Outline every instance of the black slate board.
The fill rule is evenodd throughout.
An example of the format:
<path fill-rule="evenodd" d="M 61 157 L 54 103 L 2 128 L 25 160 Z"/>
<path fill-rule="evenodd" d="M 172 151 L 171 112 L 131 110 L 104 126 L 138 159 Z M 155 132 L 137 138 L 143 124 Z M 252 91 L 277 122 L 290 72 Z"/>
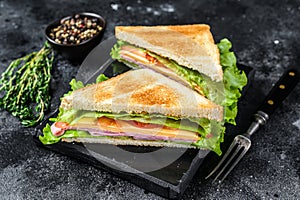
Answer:
<path fill-rule="evenodd" d="M 48 145 L 44 145 L 39 141 L 38 136 L 42 134 L 42 130 L 49 121 L 47 119 L 37 127 L 34 139 L 37 145 L 79 160 L 92 165 L 98 168 L 106 170 L 139 186 L 149 191 L 157 194 L 161 196 L 173 199 L 181 196 L 201 164 L 209 152 L 208 150 L 186 149 L 163 148 L 151 147 L 118 146 L 103 144 L 62 143 Z M 87 83 L 94 82 L 98 74 L 103 73 L 108 76 L 111 77 L 128 70 L 124 65 L 110 59 L 109 51 L 111 47 L 115 42 L 114 38 L 110 38 L 99 45 L 91 52 L 82 64 L 78 72 L 76 79 Z M 245 71 L 248 77 L 248 85 L 244 88 L 243 93 L 246 92 L 254 76 L 254 70 L 250 67 L 238 65 L 239 68 Z M 161 165 L 156 170 L 155 165 Z M 55 112 L 51 116 L 56 116 L 57 112 Z M 165 160 L 172 155 L 170 160 Z M 237 123 L 243 123 L 238 120 Z M 238 109 L 242 110 L 243 106 Z"/>

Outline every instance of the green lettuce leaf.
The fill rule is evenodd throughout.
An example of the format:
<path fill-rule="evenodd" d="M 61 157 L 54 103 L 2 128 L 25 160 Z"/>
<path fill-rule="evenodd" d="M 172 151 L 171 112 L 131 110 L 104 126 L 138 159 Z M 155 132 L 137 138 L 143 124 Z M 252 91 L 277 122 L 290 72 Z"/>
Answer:
<path fill-rule="evenodd" d="M 241 91 L 243 87 L 247 84 L 247 77 L 244 71 L 238 69 L 237 66 L 236 62 L 236 58 L 233 52 L 230 50 L 232 46 L 231 42 L 227 39 L 225 38 L 220 41 L 217 45 L 219 49 L 220 53 L 220 61 L 223 68 L 224 79 L 225 93 L 225 101 L 222 102 L 222 105 L 225 106 L 225 122 L 227 122 L 235 125 L 236 124 L 235 119 L 238 111 L 237 106 L 238 99 L 241 97 Z"/>
<path fill-rule="evenodd" d="M 47 125 L 43 128 L 43 135 L 41 135 L 39 136 L 39 140 L 45 145 L 49 144 L 53 144 L 58 142 L 62 139 L 58 137 L 57 137 L 52 134 L 51 129 L 49 124 L 45 124 Z"/>
<path fill-rule="evenodd" d="M 69 84 L 71 88 L 71 90 L 67 93 L 63 95 L 64 97 L 69 95 L 74 91 L 76 90 L 84 87 L 89 85 L 91 84 L 84 85 L 82 81 L 77 81 L 74 77 L 69 83 Z M 110 79 L 103 74 L 100 74 L 96 79 L 96 83 L 99 83 L 103 81 Z"/>
<path fill-rule="evenodd" d="M 122 46 L 128 43 L 125 42 L 120 40 L 118 40 L 111 50 L 110 55 L 112 58 L 112 59 L 119 60 L 121 59 L 120 53 L 119 53 L 121 49 Z"/>
<path fill-rule="evenodd" d="M 96 83 L 98 83 L 108 80 L 109 78 L 103 74 L 100 74 L 96 79 Z"/>
<path fill-rule="evenodd" d="M 223 142 L 224 138 L 225 128 L 223 124 L 224 123 L 213 121 L 212 122 L 211 126 L 212 128 L 211 133 L 209 134 L 204 138 L 194 143 L 193 145 L 197 146 L 199 148 L 209 149 L 209 150 L 213 151 L 219 155 L 223 154 L 220 148 L 220 144 Z"/>
<path fill-rule="evenodd" d="M 69 83 L 71 87 L 71 91 L 73 91 L 84 87 L 84 83 L 83 85 L 82 81 L 77 81 L 73 78 L 70 83 Z"/>

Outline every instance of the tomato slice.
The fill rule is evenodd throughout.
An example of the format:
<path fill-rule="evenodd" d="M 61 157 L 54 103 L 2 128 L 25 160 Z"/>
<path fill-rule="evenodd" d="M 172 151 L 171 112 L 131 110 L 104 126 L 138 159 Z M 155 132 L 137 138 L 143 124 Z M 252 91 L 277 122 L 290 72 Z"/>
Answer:
<path fill-rule="evenodd" d="M 153 57 L 148 54 L 145 55 L 146 59 L 150 62 L 149 63 L 153 64 L 157 64 L 158 62 L 158 60 L 157 59 Z"/>
<path fill-rule="evenodd" d="M 157 128 L 161 127 L 161 128 L 164 126 L 155 124 L 140 122 L 136 121 L 132 121 L 132 125 L 133 125 L 140 128 Z"/>
<path fill-rule="evenodd" d="M 102 126 L 117 127 L 118 127 L 118 125 L 115 119 L 113 119 L 106 117 L 102 117 L 98 118 L 98 125 Z"/>
<path fill-rule="evenodd" d="M 65 129 L 66 128 L 70 125 L 69 124 L 65 122 L 56 122 L 55 125 L 57 128 Z"/>
<path fill-rule="evenodd" d="M 63 135 L 66 129 L 67 131 L 69 124 L 64 122 L 55 122 L 55 123 L 51 125 L 51 131 L 53 135 L 58 137 L 59 136 Z"/>

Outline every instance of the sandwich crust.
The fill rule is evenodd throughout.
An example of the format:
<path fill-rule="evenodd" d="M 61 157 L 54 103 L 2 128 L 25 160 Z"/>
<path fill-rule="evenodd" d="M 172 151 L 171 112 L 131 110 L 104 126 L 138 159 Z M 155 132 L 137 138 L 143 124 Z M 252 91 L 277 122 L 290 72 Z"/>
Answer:
<path fill-rule="evenodd" d="M 115 26 L 115 34 L 116 38 L 130 43 L 153 52 L 161 56 L 169 58 L 181 65 L 198 71 L 210 77 L 215 81 L 223 81 L 223 72 L 220 63 L 220 56 L 218 48 L 215 43 L 209 26 L 205 24 L 195 24 L 191 25 L 184 25 L 162 26 Z"/>
<path fill-rule="evenodd" d="M 132 70 L 100 83 L 91 85 L 74 91 L 70 96 L 67 96 L 62 99 L 61 107 L 65 109 L 72 109 L 97 111 L 117 113 L 123 112 L 132 113 L 159 113 L 165 115 L 180 117 L 184 118 L 193 117 L 202 117 L 219 121 L 223 121 L 223 108 L 220 106 L 215 104 L 191 89 L 184 86 L 177 82 L 167 78 L 160 74 L 148 69 L 141 69 L 137 70 Z"/>

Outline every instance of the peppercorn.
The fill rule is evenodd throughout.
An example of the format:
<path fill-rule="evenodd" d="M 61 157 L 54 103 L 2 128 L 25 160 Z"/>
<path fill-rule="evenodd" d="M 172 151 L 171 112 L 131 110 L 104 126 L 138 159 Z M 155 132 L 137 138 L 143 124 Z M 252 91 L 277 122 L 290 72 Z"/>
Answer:
<path fill-rule="evenodd" d="M 78 14 L 76 14 L 71 18 L 63 20 L 60 21 L 60 25 L 52 29 L 50 33 L 50 37 L 56 42 L 60 44 L 73 45 L 79 44 L 87 40 L 92 38 L 98 34 L 102 31 L 102 27 L 97 23 L 99 23 L 97 18 L 89 17 L 84 17 Z"/>

